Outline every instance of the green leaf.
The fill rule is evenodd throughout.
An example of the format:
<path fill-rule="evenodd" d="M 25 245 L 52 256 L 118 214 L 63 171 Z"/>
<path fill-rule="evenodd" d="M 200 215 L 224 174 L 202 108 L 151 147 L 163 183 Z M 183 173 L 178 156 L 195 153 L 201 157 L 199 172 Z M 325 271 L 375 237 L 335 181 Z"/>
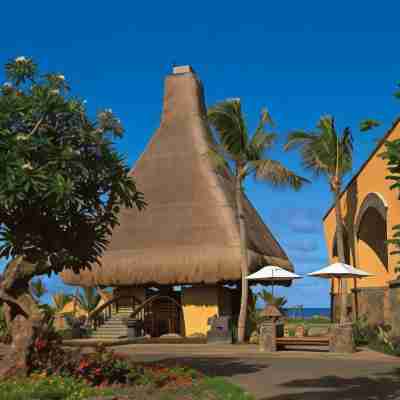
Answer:
<path fill-rule="evenodd" d="M 381 123 L 375 120 L 369 119 L 365 120 L 360 123 L 360 130 L 361 132 L 365 132 L 375 128 L 381 125 Z"/>

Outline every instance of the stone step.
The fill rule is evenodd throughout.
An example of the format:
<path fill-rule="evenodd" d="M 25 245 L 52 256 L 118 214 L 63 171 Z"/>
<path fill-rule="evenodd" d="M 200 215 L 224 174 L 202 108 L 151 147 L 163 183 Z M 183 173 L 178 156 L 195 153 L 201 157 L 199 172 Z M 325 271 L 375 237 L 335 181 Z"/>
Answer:
<path fill-rule="evenodd" d="M 123 306 L 118 308 L 118 313 L 113 309 L 111 318 L 107 320 L 104 324 L 99 327 L 92 333 L 91 337 L 99 340 L 104 339 L 117 339 L 123 337 L 127 337 L 128 329 L 124 321 L 129 318 L 133 311 L 132 307 Z"/>
<path fill-rule="evenodd" d="M 126 336 L 128 335 L 116 336 L 110 336 L 100 335 L 98 336 L 91 336 L 91 339 L 102 340 L 114 340 L 124 338 L 128 337 Z"/>
<path fill-rule="evenodd" d="M 96 331 L 96 332 L 100 331 L 104 331 L 117 332 L 122 330 L 123 331 L 127 331 L 127 326 L 125 325 L 110 325 L 106 324 L 99 327 L 98 328 Z"/>
<path fill-rule="evenodd" d="M 108 332 L 110 331 L 95 331 L 92 336 L 104 336 L 102 335 L 109 336 L 116 336 L 127 335 L 128 332 L 126 331 Z"/>
<path fill-rule="evenodd" d="M 126 329 L 120 329 L 116 330 L 104 329 L 101 329 L 94 331 L 93 334 L 99 333 L 114 334 L 118 334 L 122 332 L 122 333 L 126 333 L 129 331 Z"/>

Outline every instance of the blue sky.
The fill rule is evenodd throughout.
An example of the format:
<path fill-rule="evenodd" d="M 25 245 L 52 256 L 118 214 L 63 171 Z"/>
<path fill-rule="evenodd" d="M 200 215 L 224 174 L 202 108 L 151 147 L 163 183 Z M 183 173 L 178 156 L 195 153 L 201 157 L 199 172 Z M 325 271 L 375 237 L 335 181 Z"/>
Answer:
<path fill-rule="evenodd" d="M 192 65 L 204 83 L 207 105 L 231 97 L 240 97 L 250 126 L 255 127 L 260 109 L 267 106 L 277 124 L 279 140 L 271 156 L 285 162 L 287 166 L 303 174 L 299 157 L 294 153 L 284 154 L 281 149 L 288 131 L 298 128 L 312 130 L 321 114 L 335 115 L 338 127 L 351 126 L 355 140 L 355 172 L 372 150 L 376 140 L 387 130 L 398 113 L 399 106 L 391 96 L 400 77 L 399 22 L 400 3 L 393 1 L 324 1 L 235 2 L 226 0 L 194 2 L 161 1 L 145 2 L 106 1 L 86 2 L 81 1 L 57 2 L 43 0 L 39 2 L 5 2 L 2 7 L 0 64 L 20 55 L 33 57 L 43 70 L 63 73 L 77 95 L 87 100 L 89 111 L 94 114 L 99 108 L 112 108 L 126 126 L 126 135 L 118 145 L 119 150 L 127 155 L 131 165 L 135 161 L 158 126 L 162 100 L 164 76 L 171 71 L 171 63 Z M 295 264 L 297 272 L 305 273 L 322 266 L 328 261 L 321 220 L 332 200 L 327 185 L 322 179 L 296 194 L 286 189 L 278 191 L 250 181 L 245 185 L 249 197 Z M 288 295 L 289 303 L 307 306 L 329 306 L 328 283 L 322 280 L 306 278 L 288 289 L 278 289 L 278 293 Z M 379 118 L 384 124 L 372 134 L 361 134 L 358 130 L 359 121 L 367 117 Z M 61 288 L 59 281 L 51 280 L 51 292 Z"/>

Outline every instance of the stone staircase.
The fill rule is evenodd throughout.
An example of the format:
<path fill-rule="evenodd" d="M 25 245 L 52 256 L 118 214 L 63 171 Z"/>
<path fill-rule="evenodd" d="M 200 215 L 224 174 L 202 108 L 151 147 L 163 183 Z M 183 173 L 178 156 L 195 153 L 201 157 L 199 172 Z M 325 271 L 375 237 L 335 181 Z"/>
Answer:
<path fill-rule="evenodd" d="M 102 325 L 92 333 L 91 338 L 99 340 L 114 340 L 124 338 L 126 338 L 128 332 L 127 327 L 124 323 L 123 320 L 129 317 L 133 310 L 132 307 L 124 306 L 120 306 L 118 309 L 118 313 L 115 311 L 113 311 L 111 318 Z"/>

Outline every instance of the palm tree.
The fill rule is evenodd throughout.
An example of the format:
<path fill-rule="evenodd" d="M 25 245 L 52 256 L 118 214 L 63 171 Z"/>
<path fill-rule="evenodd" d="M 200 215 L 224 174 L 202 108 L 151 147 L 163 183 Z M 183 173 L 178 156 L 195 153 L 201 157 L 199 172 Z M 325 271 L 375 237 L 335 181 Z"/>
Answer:
<path fill-rule="evenodd" d="M 347 173 L 351 171 L 352 163 L 353 141 L 350 128 L 346 127 L 340 136 L 336 130 L 334 118 L 330 116 L 322 116 L 319 121 L 316 132 L 295 131 L 289 134 L 285 150 L 296 148 L 300 149 L 301 154 L 305 168 L 311 170 L 315 176 L 323 175 L 328 180 L 333 197 L 335 206 L 335 210 L 337 231 L 337 245 L 339 261 L 345 264 L 344 242 L 342 216 L 340 204 L 340 196 L 343 178 Z M 342 279 L 341 313 L 340 322 L 345 323 L 347 319 L 347 288 L 346 281 Z"/>
<path fill-rule="evenodd" d="M 260 292 L 258 293 L 258 297 L 265 303 L 271 305 L 273 305 L 280 309 L 286 305 L 287 301 L 288 300 L 284 297 L 274 296 L 273 294 L 269 292 L 264 289 Z"/>
<path fill-rule="evenodd" d="M 246 124 L 239 99 L 221 101 L 208 110 L 208 119 L 213 129 L 210 133 L 210 149 L 207 154 L 213 162 L 218 172 L 226 173 L 227 170 L 232 172 L 235 188 L 235 198 L 239 227 L 241 250 L 241 304 L 238 325 L 238 341 L 243 342 L 245 337 L 248 302 L 248 283 L 245 277 L 248 275 L 247 236 L 245 225 L 243 206 L 243 183 L 246 177 L 252 175 L 257 179 L 267 182 L 275 186 L 289 186 L 297 190 L 307 181 L 286 168 L 278 161 L 267 158 L 265 153 L 273 144 L 276 138 L 275 134 L 266 132 L 266 125 L 274 125 L 267 110 L 263 110 L 257 127 L 254 134 L 250 137 Z"/>
<path fill-rule="evenodd" d="M 81 292 L 78 296 L 78 300 L 82 309 L 86 311 L 89 314 L 96 308 L 101 298 L 101 297 L 96 288 L 92 287 L 86 287 L 82 289 L 82 294 Z"/>
<path fill-rule="evenodd" d="M 67 304 L 71 301 L 72 301 L 73 297 L 72 295 L 66 294 L 62 292 L 61 292 L 54 294 L 52 297 L 53 305 L 56 311 L 57 312 L 61 311 L 65 306 Z"/>
<path fill-rule="evenodd" d="M 38 278 L 36 279 L 31 281 L 30 284 L 30 288 L 33 295 L 37 300 L 40 300 L 47 292 L 48 291 L 45 285 L 44 284 L 42 279 Z"/>

